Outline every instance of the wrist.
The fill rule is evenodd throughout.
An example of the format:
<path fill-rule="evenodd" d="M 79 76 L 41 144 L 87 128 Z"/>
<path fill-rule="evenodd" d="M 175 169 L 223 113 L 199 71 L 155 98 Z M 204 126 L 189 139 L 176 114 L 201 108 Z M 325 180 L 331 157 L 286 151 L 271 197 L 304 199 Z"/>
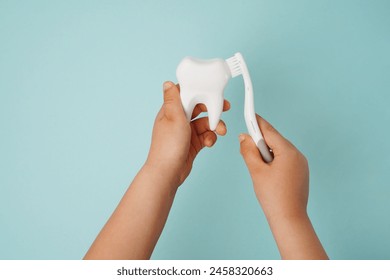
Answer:
<path fill-rule="evenodd" d="M 180 184 L 179 182 L 179 178 L 178 174 L 168 167 L 165 166 L 161 164 L 157 164 L 149 161 L 146 161 L 142 168 L 142 170 L 151 176 L 153 176 L 156 180 L 160 184 L 173 191 L 176 192 L 176 191 Z"/>
<path fill-rule="evenodd" d="M 298 211 L 290 211 L 282 212 L 284 211 L 269 213 L 265 213 L 267 220 L 271 227 L 277 227 L 281 224 L 301 224 L 310 223 L 310 220 L 307 213 L 306 209 Z"/>
<path fill-rule="evenodd" d="M 320 259 L 329 259 L 319 240 L 312 225 L 307 213 L 306 213 L 294 216 L 282 216 L 274 217 L 269 221 L 271 230 L 276 242 L 282 259 L 303 259 L 307 260 Z"/>

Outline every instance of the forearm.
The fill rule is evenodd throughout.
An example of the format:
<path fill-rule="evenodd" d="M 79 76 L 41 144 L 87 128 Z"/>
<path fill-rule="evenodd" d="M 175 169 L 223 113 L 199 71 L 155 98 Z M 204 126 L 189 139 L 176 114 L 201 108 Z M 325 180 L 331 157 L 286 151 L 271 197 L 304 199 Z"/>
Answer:
<path fill-rule="evenodd" d="M 310 221 L 309 217 L 305 214 L 297 217 L 281 217 L 268 219 L 272 232 L 277 244 L 282 259 L 329 259 L 319 240 Z"/>
<path fill-rule="evenodd" d="M 149 259 L 162 231 L 174 199 L 177 187 L 174 184 L 172 179 L 166 174 L 162 174 L 157 170 L 145 165 L 137 175 L 120 202 L 118 206 L 106 224 L 87 253 L 84 259 Z"/>

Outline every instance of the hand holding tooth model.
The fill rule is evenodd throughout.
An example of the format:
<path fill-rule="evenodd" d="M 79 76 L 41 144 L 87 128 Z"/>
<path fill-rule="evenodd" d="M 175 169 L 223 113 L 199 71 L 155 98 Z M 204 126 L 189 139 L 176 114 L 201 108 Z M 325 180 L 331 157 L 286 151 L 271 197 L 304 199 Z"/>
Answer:
<path fill-rule="evenodd" d="M 253 88 L 249 72 L 243 57 L 240 53 L 236 53 L 234 56 L 226 60 L 220 59 L 203 60 L 195 58 L 187 57 L 182 60 L 177 69 L 176 73 L 181 89 L 181 99 L 188 121 L 190 121 L 193 110 L 198 103 L 202 103 L 206 105 L 208 112 L 210 129 L 214 131 L 220 119 L 224 97 L 224 89 L 229 79 L 241 75 L 243 76 L 245 89 L 245 102 L 244 113 L 246 125 L 249 133 L 256 145 L 260 151 L 263 158 L 266 162 L 271 162 L 273 157 L 269 149 L 266 144 L 256 121 L 254 106 Z"/>
<path fill-rule="evenodd" d="M 217 142 L 217 135 L 225 135 L 227 131 L 226 126 L 220 118 L 221 112 L 230 109 L 230 104 L 223 97 L 223 90 L 228 80 L 244 69 L 241 64 L 239 71 L 228 65 L 233 63 L 220 60 L 203 62 L 198 60 L 195 64 L 187 59 L 178 67 L 178 77 L 183 83 L 180 88 L 171 82 L 164 83 L 164 102 L 155 120 L 150 149 L 146 162 L 136 176 L 112 215 L 96 238 L 84 259 L 149 259 L 163 229 L 178 188 L 184 182 L 191 171 L 195 159 L 204 147 L 211 147 Z M 249 170 L 256 196 L 265 214 L 283 259 L 326 259 L 327 256 L 312 226 L 306 210 L 308 198 L 309 178 L 308 164 L 304 156 L 286 139 L 267 122 L 254 113 L 253 107 L 245 104 L 245 114 L 250 135 L 240 134 L 240 151 Z M 270 158 L 259 143 L 256 129 L 260 126 L 267 144 L 273 149 L 274 159 L 269 163 Z M 187 74 L 193 71 L 192 67 L 205 70 L 198 76 L 188 78 Z M 210 75 L 209 83 L 201 84 L 205 73 Z M 209 110 L 209 117 L 195 118 L 202 112 Z M 247 100 L 249 105 L 254 104 L 249 93 Z M 180 259 L 180 255 L 171 257 Z M 187 111 L 183 110 L 183 104 Z"/>

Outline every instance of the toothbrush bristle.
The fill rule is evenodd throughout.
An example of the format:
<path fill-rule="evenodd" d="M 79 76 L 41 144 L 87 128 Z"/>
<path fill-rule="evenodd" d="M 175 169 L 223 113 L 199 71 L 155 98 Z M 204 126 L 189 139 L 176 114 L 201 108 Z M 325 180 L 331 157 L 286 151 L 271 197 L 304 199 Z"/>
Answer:
<path fill-rule="evenodd" d="M 227 59 L 226 60 L 226 61 L 229 67 L 231 74 L 232 78 L 236 77 L 237 76 L 242 74 L 242 72 L 239 60 L 235 57 L 237 56 L 234 56 Z"/>

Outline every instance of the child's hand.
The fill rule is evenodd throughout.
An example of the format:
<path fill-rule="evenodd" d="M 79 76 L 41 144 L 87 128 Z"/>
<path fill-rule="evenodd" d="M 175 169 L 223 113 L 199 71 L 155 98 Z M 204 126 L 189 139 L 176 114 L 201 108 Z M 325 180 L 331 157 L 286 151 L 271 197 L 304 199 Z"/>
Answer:
<path fill-rule="evenodd" d="M 254 186 L 254 190 L 268 220 L 292 217 L 305 217 L 308 199 L 309 181 L 309 177 L 308 162 L 302 153 L 292 144 L 280 134 L 265 120 L 258 116 L 256 117 L 266 142 L 273 151 L 274 155 L 274 160 L 268 164 L 263 161 L 259 152 L 255 144 L 249 135 L 240 135 L 241 148 L 240 151 L 249 170 Z"/>
<path fill-rule="evenodd" d="M 267 122 L 263 119 L 257 116 L 257 120 L 263 134 L 266 142 L 273 151 L 274 155 L 274 160 L 268 164 L 264 162 L 255 144 L 249 135 L 240 134 L 241 151 L 252 178 L 256 195 L 261 205 L 266 216 L 279 249 L 282 259 L 329 259 L 319 240 L 311 223 L 306 210 L 308 200 L 309 178 L 309 174 L 308 163 L 303 154 L 299 152 L 297 148 L 281 135 Z"/>
<path fill-rule="evenodd" d="M 199 118 L 188 123 L 185 113 L 182 106 L 180 97 L 179 86 L 175 86 L 172 82 L 164 82 L 164 104 L 157 115 L 154 126 L 151 146 L 146 165 L 152 168 L 156 168 L 163 175 L 172 178 L 173 184 L 177 187 L 183 182 L 190 173 L 194 159 L 201 149 L 206 146 L 210 147 L 214 145 L 217 139 L 217 135 L 225 135 L 227 131 L 226 126 L 223 121 L 220 121 L 215 131 L 210 131 L 208 117 Z M 205 105 L 197 105 L 193 112 L 192 119 L 196 117 L 202 112 L 206 111 Z M 223 108 L 224 112 L 230 108 L 230 104 L 225 100 Z"/>
<path fill-rule="evenodd" d="M 201 118 L 188 122 L 183 110 L 178 87 L 171 82 L 165 82 L 164 87 L 164 103 L 155 120 L 150 151 L 145 164 L 138 173 L 108 221 L 99 234 L 84 258 L 89 259 L 149 259 L 165 224 L 176 193 L 177 187 L 183 182 L 190 172 L 194 160 L 199 151 L 206 146 L 210 147 L 214 145 L 217 139 L 216 133 L 209 131 L 208 118 Z M 220 120 L 215 132 L 220 135 L 226 134 L 226 125 Z M 206 107 L 202 105 L 197 105 L 194 110 L 192 118 L 196 117 L 202 112 L 206 112 Z M 229 103 L 225 101 L 223 111 L 230 109 Z"/>

